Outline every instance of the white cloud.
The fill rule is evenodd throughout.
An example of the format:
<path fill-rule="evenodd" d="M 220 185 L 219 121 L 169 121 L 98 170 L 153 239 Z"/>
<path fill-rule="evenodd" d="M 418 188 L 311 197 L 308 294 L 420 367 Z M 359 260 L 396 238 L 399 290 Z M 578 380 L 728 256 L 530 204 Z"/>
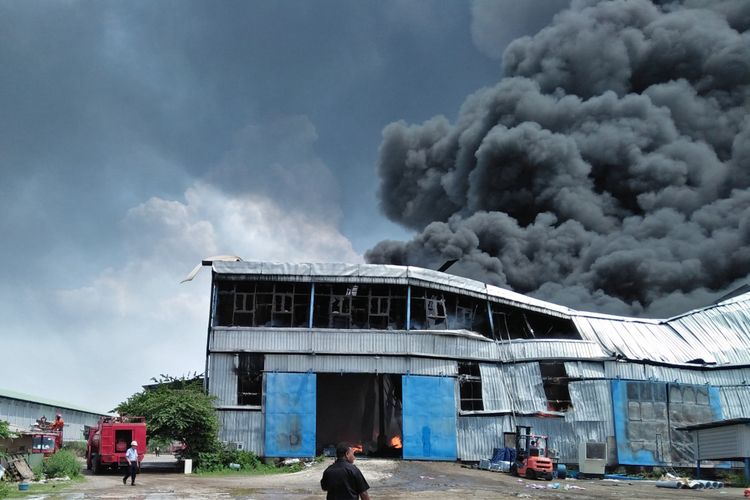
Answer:
<path fill-rule="evenodd" d="M 185 192 L 183 200 L 170 200 L 154 197 L 129 210 L 124 219 L 124 241 L 130 257 L 122 265 L 104 269 L 82 286 L 66 289 L 34 291 L 31 301 L 47 313 L 24 322 L 24 330 L 36 328 L 44 338 L 49 338 L 38 351 L 44 363 L 35 363 L 36 378 L 13 384 L 16 389 L 42 396 L 64 400 L 100 410 L 109 410 L 135 392 L 152 377 L 164 373 L 179 375 L 204 369 L 206 332 L 209 312 L 210 273 L 204 271 L 192 282 L 180 284 L 180 280 L 204 257 L 217 254 L 234 254 L 248 260 L 361 262 L 362 258 L 332 222 L 315 218 L 303 212 L 288 212 L 279 207 L 271 198 L 255 195 L 228 195 L 206 183 L 196 183 Z M 4 363 L 4 373 L 27 372 L 30 359 L 19 356 Z M 22 350 L 28 341 L 11 335 L 4 345 L 10 350 Z"/>

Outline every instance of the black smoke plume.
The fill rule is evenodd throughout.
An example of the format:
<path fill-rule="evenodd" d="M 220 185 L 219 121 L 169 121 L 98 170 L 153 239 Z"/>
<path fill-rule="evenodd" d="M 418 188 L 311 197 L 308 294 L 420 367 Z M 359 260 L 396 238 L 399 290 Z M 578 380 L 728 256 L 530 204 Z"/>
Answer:
<path fill-rule="evenodd" d="M 455 123 L 439 115 L 418 126 L 395 122 L 384 128 L 379 160 L 381 206 L 389 218 L 418 232 L 409 242 L 383 241 L 366 253 L 368 262 L 418 265 L 435 268 L 448 259 L 461 259 L 450 271 L 576 308 L 621 314 L 667 316 L 709 303 L 748 280 L 750 260 L 750 0 L 691 0 L 655 3 L 644 0 L 576 1 L 535 36 L 516 39 L 503 55 L 504 77 L 495 87 L 482 89 L 467 98 Z"/>

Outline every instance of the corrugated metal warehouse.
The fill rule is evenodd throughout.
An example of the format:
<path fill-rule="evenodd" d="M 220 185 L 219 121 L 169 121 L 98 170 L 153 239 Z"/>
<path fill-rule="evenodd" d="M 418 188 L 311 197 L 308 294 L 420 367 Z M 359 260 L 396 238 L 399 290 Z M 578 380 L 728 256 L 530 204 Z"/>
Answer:
<path fill-rule="evenodd" d="M 670 319 L 652 320 L 580 312 L 471 280 L 420 268 L 383 265 L 295 264 L 213 261 L 210 321 L 207 342 L 207 390 L 217 398 L 222 440 L 269 457 L 310 457 L 341 440 L 358 444 L 366 454 L 414 459 L 477 461 L 492 456 L 493 448 L 502 447 L 517 425 L 531 425 L 535 433 L 551 436 L 549 444 L 563 463 L 578 463 L 579 442 L 607 443 L 607 465 L 690 465 L 693 461 L 691 436 L 675 429 L 697 423 L 750 416 L 750 293 Z"/>
<path fill-rule="evenodd" d="M 37 397 L 9 390 L 0 389 L 0 420 L 7 421 L 13 426 L 22 430 L 30 430 L 40 417 L 45 416 L 50 422 L 54 420 L 56 413 L 60 413 L 65 423 L 63 430 L 63 442 L 72 441 L 86 441 L 83 435 L 84 425 L 93 426 L 97 424 L 99 418 L 102 414 L 67 403 Z"/>

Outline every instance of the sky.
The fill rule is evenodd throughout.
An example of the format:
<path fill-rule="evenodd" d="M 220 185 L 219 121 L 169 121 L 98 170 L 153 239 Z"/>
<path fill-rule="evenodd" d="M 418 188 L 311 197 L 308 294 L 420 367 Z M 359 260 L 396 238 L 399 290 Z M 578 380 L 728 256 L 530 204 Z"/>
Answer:
<path fill-rule="evenodd" d="M 106 412 L 161 374 L 178 376 L 204 370 L 211 273 L 205 268 L 192 282 L 179 283 L 203 257 L 234 254 L 246 260 L 398 263 L 435 268 L 450 257 L 461 260 L 449 271 L 566 305 L 599 312 L 665 317 L 707 304 L 747 281 L 750 265 L 750 121 L 746 118 L 750 93 L 750 3 L 740 0 L 664 2 L 567 0 L 379 1 L 154 1 L 0 0 L 0 256 L 2 387 Z"/>

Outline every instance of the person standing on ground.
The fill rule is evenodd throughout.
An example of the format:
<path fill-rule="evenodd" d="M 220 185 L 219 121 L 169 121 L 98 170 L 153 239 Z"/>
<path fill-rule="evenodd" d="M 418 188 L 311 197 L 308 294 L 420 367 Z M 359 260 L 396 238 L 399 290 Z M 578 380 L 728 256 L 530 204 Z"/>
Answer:
<path fill-rule="evenodd" d="M 131 446 L 126 452 L 126 459 L 128 463 L 128 469 L 123 479 L 124 486 L 127 482 L 128 477 L 132 478 L 131 479 L 131 486 L 135 486 L 135 481 L 136 475 L 139 469 L 138 454 L 137 448 L 138 444 L 135 440 L 131 442 Z"/>
<path fill-rule="evenodd" d="M 160 450 L 158 446 L 156 446 L 155 449 L 155 456 L 158 457 L 160 456 Z"/>
<path fill-rule="evenodd" d="M 353 449 L 347 444 L 341 442 L 336 449 L 336 454 L 337 460 L 325 470 L 321 480 L 321 486 L 324 491 L 327 491 L 327 500 L 369 500 L 369 495 L 367 491 L 369 489 L 369 485 L 359 469 L 352 464 L 355 460 Z"/>

